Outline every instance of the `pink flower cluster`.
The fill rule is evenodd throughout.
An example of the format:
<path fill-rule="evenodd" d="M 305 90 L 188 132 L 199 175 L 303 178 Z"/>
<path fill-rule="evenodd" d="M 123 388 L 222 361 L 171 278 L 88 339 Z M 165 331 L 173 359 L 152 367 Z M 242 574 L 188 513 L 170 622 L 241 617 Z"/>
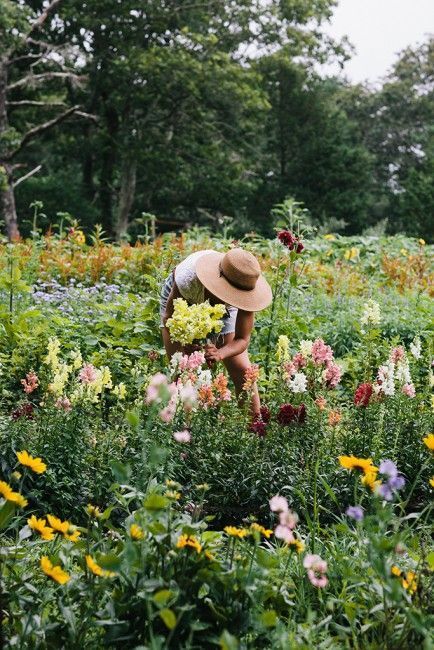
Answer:
<path fill-rule="evenodd" d="M 274 533 L 276 538 L 283 540 L 285 543 L 289 544 L 295 540 L 293 532 L 298 522 L 298 516 L 296 513 L 289 509 L 287 499 L 279 495 L 276 495 L 270 499 L 269 504 L 271 510 L 279 515 L 279 523 L 276 527 Z"/>
<path fill-rule="evenodd" d="M 98 375 L 96 368 L 90 363 L 85 363 L 81 369 L 79 373 L 79 378 L 82 383 L 87 384 L 91 384 L 97 379 Z"/>
<path fill-rule="evenodd" d="M 21 380 L 21 384 L 23 385 L 23 389 L 26 394 L 31 394 L 39 385 L 39 379 L 34 371 L 30 371 L 30 372 L 26 374 L 26 378 Z"/>
<path fill-rule="evenodd" d="M 259 377 L 259 366 L 256 364 L 251 364 L 250 368 L 247 368 L 244 374 L 244 379 L 243 390 L 248 391 L 252 390 L 253 386 L 257 381 Z"/>
<path fill-rule="evenodd" d="M 327 572 L 327 562 L 318 555 L 312 554 L 306 554 L 303 560 L 303 565 L 307 572 L 308 578 L 312 585 L 318 588 L 322 588 L 326 587 L 328 583 Z"/>
<path fill-rule="evenodd" d="M 312 345 L 312 358 L 315 365 L 319 365 L 328 364 L 332 362 L 333 358 L 333 352 L 332 348 L 328 345 L 326 345 L 323 339 L 319 338 L 314 341 Z"/>
<path fill-rule="evenodd" d="M 201 351 L 196 351 L 189 355 L 182 355 L 178 362 L 179 371 L 183 372 L 187 370 L 190 371 L 194 371 L 201 367 L 205 362 L 205 355 Z"/>
<path fill-rule="evenodd" d="M 61 397 L 56 400 L 55 405 L 57 409 L 63 410 L 66 412 L 68 412 L 72 410 L 72 405 L 68 397 Z"/>
<path fill-rule="evenodd" d="M 302 370 L 306 368 L 310 361 L 310 366 L 316 368 L 323 366 L 323 370 L 321 379 L 329 389 L 335 388 L 338 384 L 342 375 L 342 368 L 334 361 L 334 354 L 332 348 L 328 345 L 320 337 L 311 343 L 311 352 L 308 353 L 300 351 L 295 354 L 291 360 L 283 364 L 283 376 L 288 383 L 290 388 L 294 392 L 306 392 L 306 388 L 313 380 L 307 369 L 303 374 Z M 310 378 L 307 381 L 306 377 Z"/>

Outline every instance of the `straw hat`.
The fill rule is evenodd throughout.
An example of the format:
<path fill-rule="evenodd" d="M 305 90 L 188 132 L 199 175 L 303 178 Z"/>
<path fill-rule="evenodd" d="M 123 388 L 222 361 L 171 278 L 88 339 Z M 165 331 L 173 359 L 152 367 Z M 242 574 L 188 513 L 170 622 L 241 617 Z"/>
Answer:
<path fill-rule="evenodd" d="M 202 255 L 196 263 L 196 273 L 198 278 L 208 291 L 224 302 L 245 311 L 256 312 L 266 308 L 272 302 L 272 292 L 268 283 L 261 273 L 259 262 L 254 255 L 240 248 L 235 248 L 230 250 L 225 254 L 217 252 L 212 252 Z"/>

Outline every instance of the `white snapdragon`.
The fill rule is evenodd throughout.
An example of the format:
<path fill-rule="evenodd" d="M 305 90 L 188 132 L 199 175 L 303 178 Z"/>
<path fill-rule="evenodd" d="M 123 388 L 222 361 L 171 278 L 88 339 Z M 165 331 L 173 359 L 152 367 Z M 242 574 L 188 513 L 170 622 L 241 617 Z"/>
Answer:
<path fill-rule="evenodd" d="M 410 343 L 410 351 L 414 358 L 416 359 L 420 359 L 421 355 L 421 341 L 419 337 L 415 337 L 412 343 Z"/>
<path fill-rule="evenodd" d="M 395 365 L 389 361 L 388 363 L 383 365 L 379 367 L 378 372 L 377 378 L 380 384 L 380 388 L 377 392 L 382 391 L 385 395 L 392 396 L 395 394 L 394 376 L 395 372 Z"/>
<path fill-rule="evenodd" d="M 411 378 L 410 371 L 408 364 L 404 361 L 397 364 L 395 371 L 395 377 L 397 381 L 401 384 L 411 384 L 412 382 Z"/>
<path fill-rule="evenodd" d="M 363 313 L 360 321 L 362 326 L 376 326 L 380 324 L 381 318 L 380 305 L 375 301 L 371 299 L 365 303 Z"/>
<path fill-rule="evenodd" d="M 300 343 L 300 351 L 303 356 L 303 357 L 307 358 L 311 357 L 312 353 L 312 351 L 313 341 L 309 340 L 302 340 Z"/>
<path fill-rule="evenodd" d="M 306 392 L 307 388 L 307 376 L 303 373 L 296 373 L 293 377 L 288 383 L 290 390 L 295 393 L 302 393 Z"/>

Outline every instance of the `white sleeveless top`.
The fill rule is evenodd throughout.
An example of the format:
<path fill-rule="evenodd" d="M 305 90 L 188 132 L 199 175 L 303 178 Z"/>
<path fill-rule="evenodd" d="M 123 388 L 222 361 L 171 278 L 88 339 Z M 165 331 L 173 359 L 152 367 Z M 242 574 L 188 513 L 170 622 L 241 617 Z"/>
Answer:
<path fill-rule="evenodd" d="M 204 302 L 205 298 L 205 288 L 197 276 L 196 271 L 196 261 L 205 254 L 213 252 L 212 250 L 202 250 L 191 254 L 180 263 L 177 266 L 175 270 L 175 281 L 181 295 L 189 304 L 199 304 Z"/>

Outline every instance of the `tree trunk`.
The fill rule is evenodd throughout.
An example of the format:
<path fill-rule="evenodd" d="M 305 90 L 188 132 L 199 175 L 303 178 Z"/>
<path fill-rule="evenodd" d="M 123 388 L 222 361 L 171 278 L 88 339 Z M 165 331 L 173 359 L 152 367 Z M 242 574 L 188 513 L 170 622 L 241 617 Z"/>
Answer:
<path fill-rule="evenodd" d="M 121 185 L 119 193 L 119 202 L 117 214 L 116 231 L 116 238 L 119 240 L 126 236 L 129 224 L 129 217 L 134 200 L 135 195 L 136 183 L 137 164 L 136 159 L 126 158 L 123 163 L 121 174 Z"/>
<path fill-rule="evenodd" d="M 6 134 L 8 127 L 8 120 L 6 99 L 8 75 L 7 59 L 1 57 L 0 62 L 0 203 L 2 215 L 6 225 L 6 229 L 8 237 L 11 241 L 18 239 L 20 235 L 18 225 L 14 193 L 12 173 L 12 167 L 8 162 L 8 153 L 4 148 L 3 142 L 7 141 Z"/>

